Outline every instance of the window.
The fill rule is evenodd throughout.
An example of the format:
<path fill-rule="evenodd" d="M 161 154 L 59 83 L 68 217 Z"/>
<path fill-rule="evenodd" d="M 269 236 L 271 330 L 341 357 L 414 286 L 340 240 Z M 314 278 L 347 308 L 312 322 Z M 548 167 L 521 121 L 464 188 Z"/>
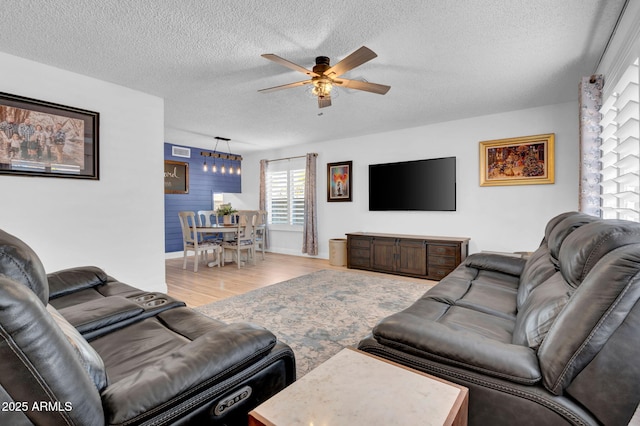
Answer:
<path fill-rule="evenodd" d="M 602 217 L 640 221 L 640 116 L 639 61 L 636 57 L 632 64 L 624 71 L 612 90 L 603 103 L 601 110 L 602 115 L 601 124 L 601 177 Z"/>
<path fill-rule="evenodd" d="M 302 226 L 304 223 L 304 203 L 305 171 L 304 162 L 296 161 L 288 161 L 286 162 L 270 163 L 266 175 L 267 210 L 270 224 Z"/>
<path fill-rule="evenodd" d="M 217 211 L 224 202 L 224 198 L 223 193 L 214 193 L 213 196 L 213 207 L 214 211 Z"/>

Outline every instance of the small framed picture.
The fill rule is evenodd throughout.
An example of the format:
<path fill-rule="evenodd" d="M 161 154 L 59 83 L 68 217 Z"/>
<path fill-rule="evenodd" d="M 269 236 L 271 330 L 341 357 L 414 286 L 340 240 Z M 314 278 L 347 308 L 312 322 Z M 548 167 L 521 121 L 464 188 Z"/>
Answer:
<path fill-rule="evenodd" d="M 554 184 L 554 134 L 542 134 L 538 135 L 480 142 L 480 186 L 517 185 L 544 184 Z"/>
<path fill-rule="evenodd" d="M 165 160 L 164 165 L 164 190 L 165 194 L 185 194 L 189 193 L 189 163 Z"/>
<path fill-rule="evenodd" d="M 327 202 L 348 202 L 352 201 L 352 161 L 344 161 L 346 162 L 328 163 L 327 166 Z"/>

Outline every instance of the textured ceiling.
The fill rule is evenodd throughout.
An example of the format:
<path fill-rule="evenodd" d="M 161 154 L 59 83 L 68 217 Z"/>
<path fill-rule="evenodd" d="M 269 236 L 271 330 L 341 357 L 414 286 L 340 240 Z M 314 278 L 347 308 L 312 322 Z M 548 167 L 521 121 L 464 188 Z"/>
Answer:
<path fill-rule="evenodd" d="M 624 0 L 477 0 L 473 1 L 405 0 L 396 2 L 369 0 L 306 2 L 294 1 L 116 0 L 3 0 L 0 28 L 0 51 L 143 91 L 165 99 L 165 138 L 167 142 L 212 149 L 214 135 L 231 138 L 232 152 L 242 152 L 369 134 L 474 116 L 577 100 L 579 77 L 593 73 L 624 4 Z M 364 44 L 379 56 L 343 76 L 392 86 L 386 96 L 341 88 L 331 107 L 320 110 L 304 86 L 262 95 L 258 89 L 304 80 L 306 76 L 262 58 L 262 53 L 273 53 L 310 69 L 317 55 L 329 56 L 334 64 Z"/>

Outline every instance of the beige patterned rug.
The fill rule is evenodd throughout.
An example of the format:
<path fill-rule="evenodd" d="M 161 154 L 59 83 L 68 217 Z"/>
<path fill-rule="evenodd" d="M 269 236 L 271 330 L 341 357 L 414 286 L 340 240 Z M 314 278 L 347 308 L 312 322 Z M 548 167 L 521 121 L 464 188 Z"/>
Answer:
<path fill-rule="evenodd" d="M 361 339 L 366 336 L 380 319 L 407 307 L 427 291 L 434 282 L 416 283 L 395 278 L 391 275 L 386 278 L 355 272 L 345 272 L 329 270 L 323 270 L 196 308 L 199 311 L 213 318 L 227 322 L 251 322 L 267 328 L 282 341 L 290 345 L 295 353 L 298 379 L 345 347 L 356 346 Z"/>

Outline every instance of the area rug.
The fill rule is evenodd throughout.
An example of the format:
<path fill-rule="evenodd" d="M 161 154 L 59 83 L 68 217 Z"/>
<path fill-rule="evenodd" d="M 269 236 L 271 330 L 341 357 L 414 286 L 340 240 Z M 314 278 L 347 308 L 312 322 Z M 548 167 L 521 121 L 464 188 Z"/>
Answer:
<path fill-rule="evenodd" d="M 407 307 L 427 291 L 435 283 L 428 281 L 420 283 L 353 272 L 324 270 L 272 285 L 196 308 L 200 312 L 213 318 L 227 322 L 251 322 L 267 328 L 292 348 L 295 354 L 298 379 L 343 348 L 356 345 L 383 318 Z"/>

